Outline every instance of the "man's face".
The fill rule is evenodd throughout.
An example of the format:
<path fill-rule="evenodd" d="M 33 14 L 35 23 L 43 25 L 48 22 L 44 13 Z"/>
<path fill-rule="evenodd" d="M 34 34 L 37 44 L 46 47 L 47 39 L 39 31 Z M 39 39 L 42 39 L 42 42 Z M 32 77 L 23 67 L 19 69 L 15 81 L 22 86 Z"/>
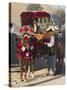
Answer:
<path fill-rule="evenodd" d="M 53 33 L 54 32 L 50 31 L 48 32 L 51 37 L 53 34 Z"/>

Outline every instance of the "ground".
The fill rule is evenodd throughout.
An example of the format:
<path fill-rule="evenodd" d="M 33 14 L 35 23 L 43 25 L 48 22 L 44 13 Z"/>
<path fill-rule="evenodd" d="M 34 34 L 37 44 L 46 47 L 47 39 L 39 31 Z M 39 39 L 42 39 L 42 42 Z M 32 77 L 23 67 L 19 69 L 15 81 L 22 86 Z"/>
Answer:
<path fill-rule="evenodd" d="M 65 79 L 63 78 L 65 78 L 64 74 L 62 74 L 55 76 L 46 76 L 47 71 L 47 67 L 46 69 L 43 69 L 35 71 L 35 77 L 32 79 L 31 77 L 29 81 L 28 79 L 28 82 L 24 82 L 23 80 L 23 83 L 20 79 L 20 72 L 16 72 L 15 69 L 19 70 L 21 68 L 16 67 L 18 68 L 14 68 L 10 69 L 12 70 L 10 74 L 11 84 L 12 87 L 20 87 L 33 86 L 38 86 L 51 85 L 61 85 L 65 84 Z"/>

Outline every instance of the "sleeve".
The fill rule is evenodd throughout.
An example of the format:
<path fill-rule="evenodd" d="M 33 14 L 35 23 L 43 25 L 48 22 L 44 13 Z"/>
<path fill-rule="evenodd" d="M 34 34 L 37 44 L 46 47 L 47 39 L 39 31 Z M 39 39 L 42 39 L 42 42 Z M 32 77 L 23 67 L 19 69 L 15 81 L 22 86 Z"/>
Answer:
<path fill-rule="evenodd" d="M 51 36 L 50 44 L 49 42 L 47 45 L 48 47 L 52 47 L 54 44 L 54 36 Z"/>

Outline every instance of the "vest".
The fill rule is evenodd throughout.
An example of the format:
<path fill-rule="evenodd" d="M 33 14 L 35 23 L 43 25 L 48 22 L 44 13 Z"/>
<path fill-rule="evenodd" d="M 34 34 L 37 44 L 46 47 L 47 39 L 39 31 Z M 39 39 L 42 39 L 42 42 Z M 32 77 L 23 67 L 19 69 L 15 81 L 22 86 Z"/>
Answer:
<path fill-rule="evenodd" d="M 52 46 L 54 47 L 48 47 L 48 55 L 50 56 L 56 54 L 57 50 L 56 45 Z"/>

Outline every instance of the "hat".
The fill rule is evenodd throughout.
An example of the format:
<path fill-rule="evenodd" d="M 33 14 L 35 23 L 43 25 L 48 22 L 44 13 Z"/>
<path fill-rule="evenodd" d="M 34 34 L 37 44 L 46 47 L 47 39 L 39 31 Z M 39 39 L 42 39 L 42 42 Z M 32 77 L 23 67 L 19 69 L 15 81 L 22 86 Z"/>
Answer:
<path fill-rule="evenodd" d="M 56 30 L 55 29 L 53 26 L 49 26 L 46 30 L 47 32 L 52 31 L 52 32 Z"/>
<path fill-rule="evenodd" d="M 54 32 L 52 31 L 54 30 L 50 29 L 46 32 Z"/>

